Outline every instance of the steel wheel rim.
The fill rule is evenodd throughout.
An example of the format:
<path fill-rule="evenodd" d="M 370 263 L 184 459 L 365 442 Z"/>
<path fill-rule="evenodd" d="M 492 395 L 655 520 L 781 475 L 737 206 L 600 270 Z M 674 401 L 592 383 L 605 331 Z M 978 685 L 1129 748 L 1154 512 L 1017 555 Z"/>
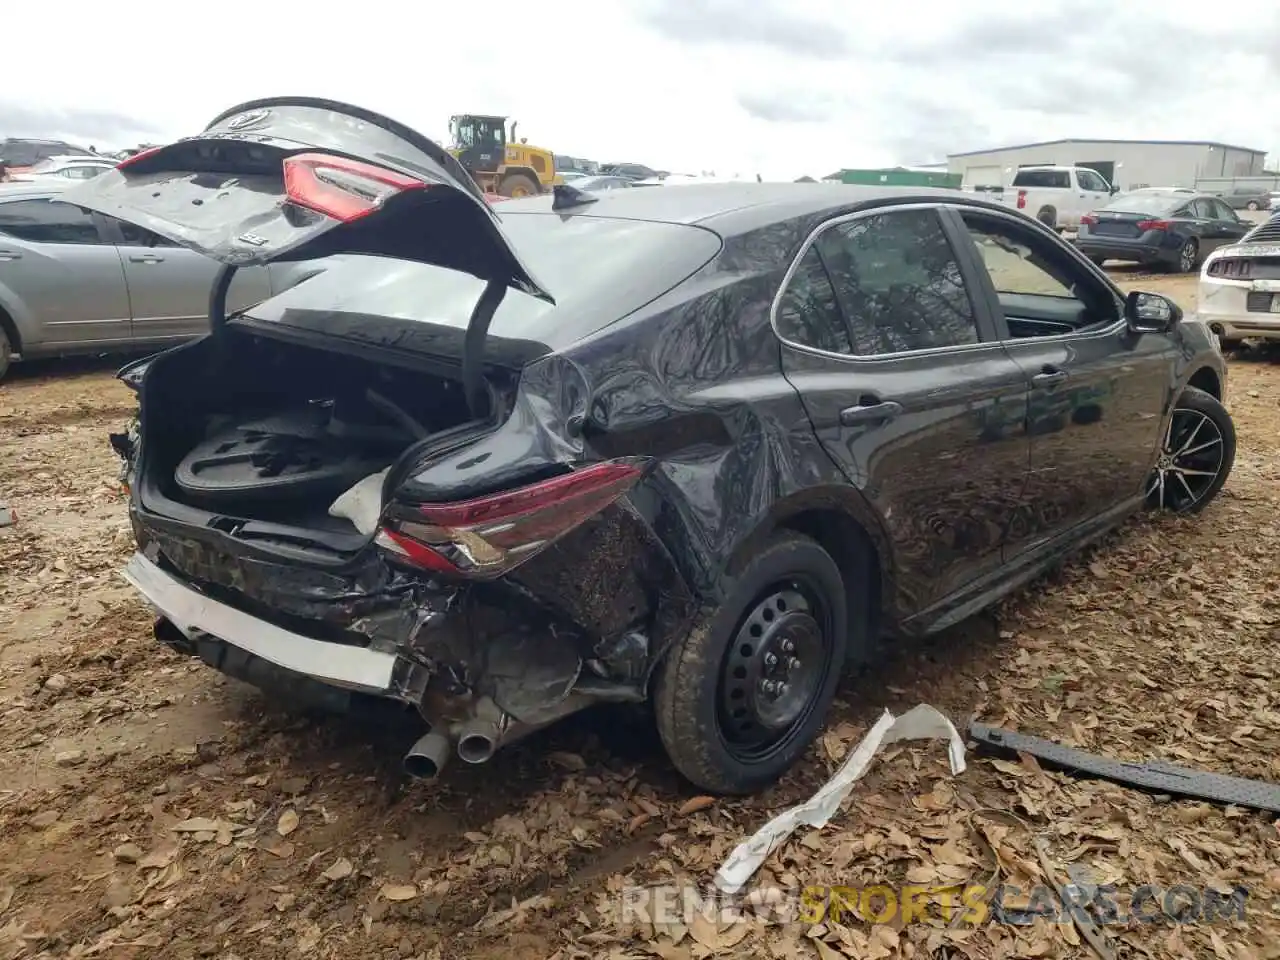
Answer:
<path fill-rule="evenodd" d="M 831 616 L 813 588 L 798 579 L 768 589 L 740 622 L 723 661 L 717 689 L 716 717 L 720 739 L 736 759 L 750 763 L 764 762 L 787 749 L 810 718 L 832 669 Z"/>
<path fill-rule="evenodd" d="M 1182 247 L 1181 258 L 1181 267 L 1184 272 L 1190 271 L 1194 265 L 1197 249 L 1193 242 L 1189 241 Z"/>
<path fill-rule="evenodd" d="M 1189 509 L 1200 503 L 1219 477 L 1225 457 L 1225 444 L 1221 429 L 1208 414 L 1188 408 L 1175 408 L 1165 435 L 1158 460 L 1147 490 L 1148 501 L 1158 508 L 1181 512 Z"/>

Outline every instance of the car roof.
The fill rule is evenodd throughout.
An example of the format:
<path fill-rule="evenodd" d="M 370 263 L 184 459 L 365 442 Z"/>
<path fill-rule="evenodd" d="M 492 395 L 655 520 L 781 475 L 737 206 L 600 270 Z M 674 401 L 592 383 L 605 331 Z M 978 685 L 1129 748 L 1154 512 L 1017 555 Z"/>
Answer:
<path fill-rule="evenodd" d="M 26 196 L 40 196 L 63 192 L 83 182 L 60 177 L 51 176 L 46 179 L 36 180 L 22 180 L 0 183 L 0 200 L 14 199 Z"/>
<path fill-rule="evenodd" d="M 717 183 L 682 183 L 659 189 L 624 190 L 593 194 L 597 202 L 557 212 L 563 215 L 578 215 L 702 225 L 724 233 L 722 228 L 744 229 L 795 218 L 896 201 L 950 202 L 1008 212 L 1007 207 L 977 199 L 975 195 L 944 188 L 889 187 L 835 183 L 766 183 L 737 181 Z M 551 212 L 553 199 L 550 194 L 510 201 L 501 207 L 501 216 Z"/>

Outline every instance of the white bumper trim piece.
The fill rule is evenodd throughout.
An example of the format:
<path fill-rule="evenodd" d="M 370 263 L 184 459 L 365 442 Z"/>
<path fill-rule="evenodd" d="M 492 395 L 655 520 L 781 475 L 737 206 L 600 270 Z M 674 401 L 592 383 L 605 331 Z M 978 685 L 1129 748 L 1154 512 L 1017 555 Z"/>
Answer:
<path fill-rule="evenodd" d="M 396 656 L 387 653 L 310 638 L 281 628 L 204 595 L 166 573 L 140 553 L 136 553 L 122 571 L 123 577 L 141 593 L 146 600 L 186 635 L 200 631 L 282 668 L 334 686 L 373 694 L 392 695 Z"/>

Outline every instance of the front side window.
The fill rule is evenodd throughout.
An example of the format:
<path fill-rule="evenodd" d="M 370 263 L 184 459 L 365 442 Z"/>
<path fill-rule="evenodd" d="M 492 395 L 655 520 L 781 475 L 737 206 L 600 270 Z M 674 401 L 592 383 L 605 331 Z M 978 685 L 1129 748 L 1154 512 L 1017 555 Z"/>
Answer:
<path fill-rule="evenodd" d="M 23 199 L 0 204 L 0 233 L 30 242 L 76 244 L 98 244 L 103 242 L 89 212 L 77 206 L 47 199 Z"/>
<path fill-rule="evenodd" d="M 1064 277 L 1055 275 L 1044 261 L 1034 257 L 1031 247 L 995 224 L 971 220 L 967 225 L 997 293 L 1048 296 L 1070 298 L 1074 295 Z"/>
<path fill-rule="evenodd" d="M 847 323 L 854 355 L 869 357 L 974 344 L 980 339 L 974 310 L 956 258 L 936 210 L 922 209 L 871 215 L 835 225 L 820 235 L 815 244 L 836 292 L 838 303 Z"/>
<path fill-rule="evenodd" d="M 1076 172 L 1081 188 L 1091 191 L 1106 192 L 1109 188 L 1101 176 L 1092 170 L 1085 169 L 1081 169 Z"/>

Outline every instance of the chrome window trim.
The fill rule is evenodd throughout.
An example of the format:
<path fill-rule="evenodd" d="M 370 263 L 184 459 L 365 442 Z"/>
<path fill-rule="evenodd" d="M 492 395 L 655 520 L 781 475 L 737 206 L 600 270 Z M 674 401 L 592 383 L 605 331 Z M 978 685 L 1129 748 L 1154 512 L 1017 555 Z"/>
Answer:
<path fill-rule="evenodd" d="M 856 211 L 825 220 L 809 232 L 785 273 L 770 306 L 770 325 L 778 341 L 789 348 L 818 357 L 861 363 L 876 363 L 921 357 L 959 354 L 1019 343 L 1045 343 L 1112 335 L 1125 326 L 1123 314 L 1112 324 L 1100 329 L 1034 337 L 999 339 L 968 344 L 900 351 L 872 356 L 839 353 L 793 341 L 782 335 L 778 327 L 777 313 L 783 296 L 798 269 L 800 263 L 820 235 L 829 229 L 875 215 L 920 210 L 970 212 L 1005 220 L 1018 226 L 1027 227 L 1027 218 L 982 206 L 936 201 L 889 205 Z"/>

